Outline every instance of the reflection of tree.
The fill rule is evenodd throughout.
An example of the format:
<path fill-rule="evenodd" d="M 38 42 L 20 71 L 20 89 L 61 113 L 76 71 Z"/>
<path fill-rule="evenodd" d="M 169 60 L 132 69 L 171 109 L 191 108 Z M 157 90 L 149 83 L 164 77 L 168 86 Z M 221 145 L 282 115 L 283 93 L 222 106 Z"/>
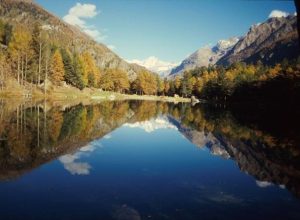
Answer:
<path fill-rule="evenodd" d="M 242 124 L 234 118 L 230 112 L 199 106 L 192 107 L 188 104 L 181 104 L 134 101 L 120 101 L 116 102 L 105 102 L 88 106 L 80 105 L 68 108 L 62 112 L 59 108 L 53 108 L 49 110 L 43 105 L 36 104 L 30 105 L 22 104 L 12 108 L 1 105 L 0 110 L 0 178 L 5 179 L 22 173 L 67 153 L 72 152 L 97 138 L 101 138 L 128 121 L 132 123 L 145 121 L 160 115 L 168 115 L 179 123 L 175 125 L 184 127 L 181 132 L 195 131 L 186 136 L 203 143 L 210 140 L 213 146 L 217 143 L 228 153 L 222 155 L 230 155 L 238 164 L 241 169 L 255 176 L 258 180 L 284 184 L 295 193 L 300 194 L 300 163 L 300 152 L 296 141 L 299 134 L 295 132 L 296 138 L 285 138 L 284 133 L 280 137 L 253 126 L 249 127 Z M 205 137 L 205 141 L 201 142 L 201 134 Z"/>
<path fill-rule="evenodd" d="M 51 141 L 55 143 L 58 139 L 59 135 L 60 135 L 63 121 L 63 116 L 62 112 L 61 112 L 57 109 L 53 109 L 53 110 L 50 114 L 48 122 L 48 127 L 49 137 Z"/>
<path fill-rule="evenodd" d="M 67 137 L 79 135 L 78 134 L 85 128 L 86 124 L 86 118 L 87 112 L 85 107 L 81 105 L 75 107 L 73 107 L 65 112 L 63 118 L 63 124 L 61 130 L 61 132 L 59 138 L 61 140 Z"/>
<path fill-rule="evenodd" d="M 283 135 L 285 131 L 283 129 L 281 136 L 277 136 L 264 130 L 258 129 L 252 123 L 251 127 L 243 125 L 232 116 L 230 112 L 216 109 L 209 109 L 198 106 L 194 107 L 186 106 L 184 112 L 180 114 L 179 120 L 177 111 L 170 112 L 173 118 L 177 118 L 185 129 L 180 129 L 182 133 L 189 132 L 186 136 L 192 140 L 196 138 L 190 135 L 200 135 L 202 131 L 207 136 L 205 141 L 212 142 L 207 145 L 213 144 L 217 141 L 221 146 L 237 163 L 240 169 L 252 175 L 258 180 L 263 181 L 272 182 L 279 185 L 284 185 L 295 194 L 300 196 L 300 157 L 299 142 L 296 142 L 300 132 L 294 132 L 295 136 L 287 139 Z M 269 124 L 270 128 L 277 122 L 275 120 Z M 189 129 L 199 131 L 198 133 L 190 132 Z"/>
<path fill-rule="evenodd" d="M 136 122 L 139 122 L 146 121 L 157 115 L 157 106 L 156 102 L 146 102 L 140 101 L 142 102 L 138 102 L 134 107 L 133 110 L 135 113 L 135 118 L 134 118 Z"/>

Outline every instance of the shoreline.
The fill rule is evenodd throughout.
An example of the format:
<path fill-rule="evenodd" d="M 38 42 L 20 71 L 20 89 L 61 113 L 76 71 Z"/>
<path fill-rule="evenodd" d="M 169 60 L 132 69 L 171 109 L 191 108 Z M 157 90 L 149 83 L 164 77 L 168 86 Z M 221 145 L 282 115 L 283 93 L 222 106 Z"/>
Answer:
<path fill-rule="evenodd" d="M 191 102 L 191 98 L 164 96 L 146 95 L 126 94 L 114 92 L 96 92 L 90 91 L 88 92 L 84 91 L 76 92 L 72 93 L 72 92 L 63 93 L 59 91 L 53 91 L 47 94 L 46 96 L 40 92 L 35 91 L 34 93 L 28 96 L 24 93 L 20 92 L 7 92 L 9 91 L 1 92 L 0 90 L 0 99 L 4 99 L 22 100 L 27 101 L 31 100 L 36 101 L 40 101 L 44 100 L 52 102 L 62 102 L 85 101 L 89 101 L 93 102 L 106 101 L 130 100 L 151 101 L 171 102 L 178 103 L 187 103 Z"/>
<path fill-rule="evenodd" d="M 69 85 L 54 85 L 49 81 L 47 81 L 46 92 L 45 89 L 45 85 L 42 84 L 39 86 L 28 83 L 22 86 L 17 83 L 15 79 L 8 79 L 8 86 L 2 90 L 0 90 L 0 99 L 7 99 L 30 100 L 39 101 L 43 100 L 52 101 L 72 102 L 77 101 L 89 101 L 93 102 L 102 101 L 127 100 L 137 100 L 154 101 L 173 102 L 177 103 L 178 102 L 191 102 L 191 98 L 187 98 L 176 96 L 173 97 L 169 96 L 143 95 L 118 93 L 120 92 L 105 91 L 95 88 L 86 88 L 82 90 Z"/>

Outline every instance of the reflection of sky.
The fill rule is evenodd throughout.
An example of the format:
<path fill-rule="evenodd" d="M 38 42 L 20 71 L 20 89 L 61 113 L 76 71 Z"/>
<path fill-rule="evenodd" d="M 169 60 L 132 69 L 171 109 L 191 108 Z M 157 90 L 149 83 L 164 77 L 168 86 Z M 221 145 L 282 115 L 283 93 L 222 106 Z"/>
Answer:
<path fill-rule="evenodd" d="M 156 215 L 158 211 L 170 219 L 176 219 L 176 214 L 191 217 L 188 219 L 199 219 L 199 215 L 205 219 L 237 219 L 246 212 L 250 215 L 242 219 L 256 219 L 257 207 L 267 207 L 263 211 L 265 216 L 276 216 L 283 217 L 283 213 L 294 212 L 300 204 L 296 202 L 286 190 L 282 190 L 269 182 L 256 181 L 255 178 L 240 171 L 234 160 L 225 160 L 220 157 L 212 156 L 210 150 L 202 150 L 186 139 L 171 125 L 159 118 L 159 120 L 152 120 L 148 123 L 140 123 L 133 126 L 125 125 L 100 139 L 96 140 L 81 148 L 75 153 L 62 156 L 58 160 L 44 165 L 14 182 L 0 186 L 0 194 L 5 202 L 0 203 L 7 211 L 9 207 L 17 208 L 19 213 L 34 213 L 37 219 L 41 219 L 45 212 L 55 212 L 61 214 L 61 210 L 66 213 L 72 213 L 72 219 L 97 219 L 115 219 L 112 217 L 137 216 L 151 215 L 151 219 L 162 219 Z M 32 204 L 31 200 L 38 201 L 43 208 L 39 209 L 36 204 Z M 16 204 L 14 198 L 21 198 L 24 202 Z M 17 204 L 28 204 L 21 212 L 22 206 Z M 38 215 L 37 210 L 44 210 Z M 83 215 L 90 212 L 90 216 Z"/>
<path fill-rule="evenodd" d="M 89 156 L 96 148 L 102 146 L 98 143 L 96 142 L 92 142 L 87 145 L 81 148 L 80 149 L 79 151 L 73 154 L 68 154 L 60 157 L 59 160 L 64 166 L 65 169 L 73 175 L 86 175 L 90 174 L 91 167 L 89 163 L 85 162 L 80 162 L 81 158 L 85 156 Z"/>

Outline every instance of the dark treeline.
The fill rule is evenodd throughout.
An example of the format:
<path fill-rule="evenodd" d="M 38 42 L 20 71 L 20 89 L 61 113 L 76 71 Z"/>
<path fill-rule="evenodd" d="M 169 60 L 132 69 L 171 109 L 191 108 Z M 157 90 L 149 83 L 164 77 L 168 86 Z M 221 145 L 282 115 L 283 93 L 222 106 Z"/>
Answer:
<path fill-rule="evenodd" d="M 182 96 L 189 97 L 193 95 L 199 98 L 207 100 L 219 102 L 234 101 L 253 101 L 264 98 L 271 100 L 278 100 L 287 96 L 295 96 L 300 94 L 299 79 L 300 81 L 300 58 L 290 61 L 286 60 L 274 66 L 266 66 L 261 63 L 253 64 L 248 65 L 244 63 L 236 63 L 226 68 L 218 66 L 203 67 L 184 72 L 182 77 L 177 76 L 169 82 L 170 86 L 170 94 L 177 94 Z"/>

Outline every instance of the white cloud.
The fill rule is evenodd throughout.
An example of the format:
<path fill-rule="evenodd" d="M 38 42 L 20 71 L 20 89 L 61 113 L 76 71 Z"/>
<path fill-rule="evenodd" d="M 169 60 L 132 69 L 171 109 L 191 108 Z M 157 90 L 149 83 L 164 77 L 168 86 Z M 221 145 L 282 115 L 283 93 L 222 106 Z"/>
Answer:
<path fill-rule="evenodd" d="M 69 10 L 69 14 L 79 17 L 84 18 L 90 18 L 95 17 L 98 13 L 96 9 L 96 6 L 92 4 L 86 4 L 76 3 L 76 5 Z"/>
<path fill-rule="evenodd" d="M 89 144 L 85 146 L 80 149 L 80 151 L 85 152 L 92 152 L 97 148 L 93 145 L 91 144 Z"/>
<path fill-rule="evenodd" d="M 125 127 L 134 128 L 138 128 L 142 129 L 148 133 L 154 132 L 155 130 L 162 129 L 171 129 L 178 130 L 177 127 L 172 124 L 166 119 L 162 117 L 160 118 L 154 119 L 148 120 L 150 121 L 141 122 L 137 122 L 132 124 L 128 123 L 124 124 Z"/>
<path fill-rule="evenodd" d="M 80 160 L 82 156 L 86 156 L 91 155 L 89 154 L 97 149 L 95 148 L 99 148 L 102 147 L 101 143 L 98 142 L 98 141 L 94 141 L 79 149 L 79 151 L 73 154 L 69 154 L 59 157 L 59 159 L 58 159 L 63 165 L 65 169 L 73 175 L 87 175 L 90 173 L 90 169 L 93 168 L 88 163 L 78 161 Z"/>
<path fill-rule="evenodd" d="M 108 134 L 103 137 L 105 139 L 111 139 L 112 138 L 111 134 Z"/>
<path fill-rule="evenodd" d="M 159 60 L 158 58 L 154 56 L 150 56 L 150 57 L 143 60 L 134 59 L 132 60 L 127 60 L 127 62 L 131 63 L 135 63 L 139 65 L 143 66 L 150 70 L 159 74 L 163 76 L 167 75 L 170 71 L 173 68 L 179 65 L 179 63 L 170 62 L 166 61 Z"/>
<path fill-rule="evenodd" d="M 65 169 L 71 173 L 73 175 L 88 175 L 90 172 L 91 166 L 87 163 L 77 162 L 75 161 L 81 157 L 77 154 L 73 155 L 69 154 L 67 155 L 65 155 L 59 158 L 59 161 L 63 164 Z"/>
<path fill-rule="evenodd" d="M 260 188 L 264 188 L 274 185 L 272 183 L 265 181 L 256 181 L 257 186 L 262 187 Z"/>
<path fill-rule="evenodd" d="M 92 26 L 88 26 L 85 19 L 89 19 L 93 18 L 99 14 L 97 10 L 96 5 L 90 4 L 86 4 L 76 3 L 76 5 L 71 8 L 66 16 L 62 17 L 64 21 L 70 24 L 78 27 L 84 32 L 91 37 L 97 41 L 102 41 L 106 36 L 104 35 L 94 27 Z"/>
<path fill-rule="evenodd" d="M 274 10 L 270 13 L 269 18 L 287 17 L 289 14 L 289 13 L 282 11 L 278 10 Z"/>

